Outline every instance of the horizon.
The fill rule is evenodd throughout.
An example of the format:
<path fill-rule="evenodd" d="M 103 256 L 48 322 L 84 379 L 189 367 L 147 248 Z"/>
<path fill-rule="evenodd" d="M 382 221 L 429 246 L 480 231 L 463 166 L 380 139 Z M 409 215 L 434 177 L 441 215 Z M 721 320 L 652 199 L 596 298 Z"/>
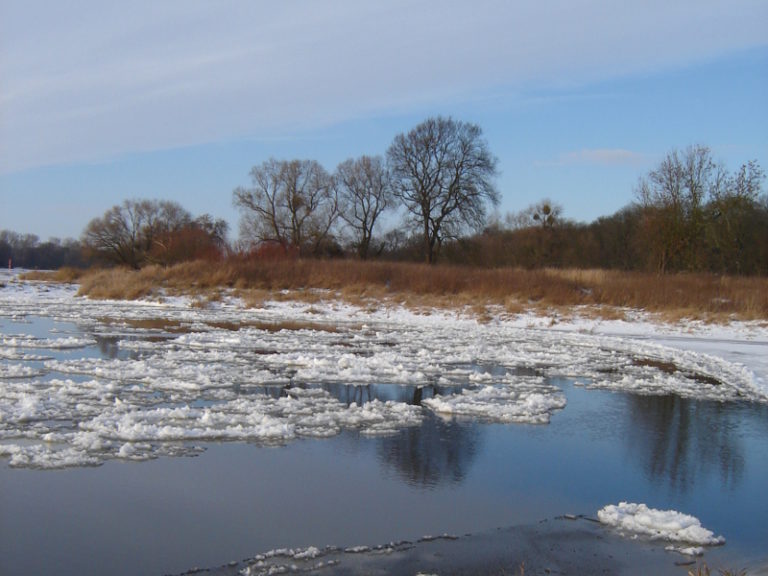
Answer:
<path fill-rule="evenodd" d="M 519 211 L 546 197 L 563 207 L 564 218 L 584 223 L 612 214 L 634 200 L 634 186 L 668 151 L 702 143 L 731 170 L 750 160 L 768 164 L 768 40 L 761 24 L 768 19 L 768 5 L 759 1 L 681 3 L 673 7 L 657 2 L 637 7 L 602 2 L 551 2 L 513 7 L 496 0 L 471 8 L 457 2 L 362 4 L 340 0 L 321 4 L 300 1 L 286 6 L 234 1 L 224 11 L 204 2 L 142 3 L 112 8 L 85 1 L 72 8 L 49 3 L 6 2 L 0 10 L 0 69 L 4 70 L 0 98 L 0 228 L 47 238 L 79 238 L 87 223 L 128 198 L 175 200 L 194 215 L 208 213 L 229 223 L 231 238 L 237 236 L 239 215 L 232 204 L 232 190 L 249 184 L 249 170 L 269 157 L 316 159 L 330 171 L 350 156 L 383 155 L 394 138 L 430 116 L 442 115 L 478 124 L 499 164 L 500 214 Z M 444 37 L 467 39 L 465 43 L 444 42 Z"/>

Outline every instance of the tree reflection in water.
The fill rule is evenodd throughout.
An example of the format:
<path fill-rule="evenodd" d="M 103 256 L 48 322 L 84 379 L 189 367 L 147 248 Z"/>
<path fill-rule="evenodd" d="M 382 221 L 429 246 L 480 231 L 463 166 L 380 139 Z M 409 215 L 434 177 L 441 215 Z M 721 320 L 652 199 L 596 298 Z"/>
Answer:
<path fill-rule="evenodd" d="M 380 461 L 397 472 L 408 483 L 419 486 L 430 487 L 445 484 L 459 483 L 464 479 L 478 452 L 481 439 L 478 423 L 445 421 L 427 411 L 422 426 L 404 428 L 393 435 L 380 438 L 377 449 Z M 374 399 L 382 401 L 391 400 L 419 406 L 422 400 L 437 395 L 449 395 L 461 392 L 463 386 L 446 386 L 430 385 L 426 386 L 372 385 L 350 386 L 345 384 L 325 383 L 321 387 L 340 401 L 349 405 L 354 403 L 361 406 Z"/>
<path fill-rule="evenodd" d="M 477 423 L 461 423 L 444 421 L 435 416 L 427 415 L 422 426 L 404 429 L 392 436 L 382 438 L 378 447 L 379 460 L 394 470 L 406 481 L 411 484 L 424 487 L 432 487 L 442 484 L 455 484 L 463 481 L 478 453 L 481 443 L 481 434 Z"/>
<path fill-rule="evenodd" d="M 136 359 L 140 357 L 140 352 L 121 348 L 120 343 L 123 337 L 119 336 L 112 336 L 93 334 L 95 340 L 100 354 L 102 358 L 111 360 L 120 359 Z"/>
<path fill-rule="evenodd" d="M 103 358 L 110 359 L 117 359 L 120 351 L 119 344 L 119 338 L 115 336 L 104 336 L 94 335 L 100 353 Z"/>
<path fill-rule="evenodd" d="M 742 432 L 739 426 L 742 410 L 755 409 L 754 406 L 690 400 L 676 396 L 646 396 L 626 395 L 631 423 L 627 433 L 629 450 L 640 459 L 649 479 L 657 483 L 667 482 L 673 490 L 683 493 L 690 491 L 696 483 L 707 481 L 712 475 L 718 475 L 722 489 L 734 489 L 742 482 L 745 464 Z"/>

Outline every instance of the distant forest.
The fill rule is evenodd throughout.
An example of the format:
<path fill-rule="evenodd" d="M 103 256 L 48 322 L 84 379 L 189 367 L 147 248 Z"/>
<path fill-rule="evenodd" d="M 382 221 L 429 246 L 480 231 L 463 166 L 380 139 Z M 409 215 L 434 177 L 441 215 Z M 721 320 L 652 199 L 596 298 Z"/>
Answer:
<path fill-rule="evenodd" d="M 569 221 L 559 205 L 545 199 L 517 213 L 502 215 L 488 209 L 498 206 L 500 195 L 494 184 L 497 161 L 488 149 L 478 126 L 439 117 L 426 120 L 407 133 L 396 136 L 385 156 L 349 158 L 330 173 L 314 160 L 268 160 L 250 170 L 252 186 L 235 188 L 232 201 L 241 213 L 239 241 L 227 241 L 228 224 L 207 214 L 195 217 L 176 202 L 160 200 L 127 200 L 90 221 L 79 240 L 49 240 L 43 243 L 35 236 L 0 230 L 0 263 L 32 269 L 55 269 L 65 266 L 118 265 L 137 269 L 147 265 L 168 265 L 193 259 L 222 259 L 233 255 L 257 259 L 343 258 L 438 262 L 484 267 L 555 268 L 594 268 L 657 272 L 701 272 L 768 276 L 768 198 L 761 189 L 766 175 L 754 159 L 731 173 L 713 159 L 709 148 L 699 145 L 669 152 L 655 168 L 639 179 L 634 202 L 611 216 L 601 217 L 589 224 Z M 388 211 L 402 215 L 399 225 L 385 233 L 380 232 L 381 215 Z"/>
<path fill-rule="evenodd" d="M 41 242 L 38 236 L 31 234 L 23 234 L 6 230 L 0 230 L 0 263 L 4 266 L 33 269 L 52 270 L 67 266 L 76 267 L 85 267 L 90 265 L 89 259 L 85 257 L 81 243 L 77 240 L 72 239 L 62 240 L 54 238 Z"/>

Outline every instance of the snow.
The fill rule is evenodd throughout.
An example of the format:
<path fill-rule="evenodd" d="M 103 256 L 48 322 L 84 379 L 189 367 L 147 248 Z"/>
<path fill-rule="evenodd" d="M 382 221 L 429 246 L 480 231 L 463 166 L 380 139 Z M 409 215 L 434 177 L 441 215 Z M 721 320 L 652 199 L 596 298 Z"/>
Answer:
<path fill-rule="evenodd" d="M 286 548 L 274 550 L 258 555 L 252 559 L 243 561 L 247 565 L 238 572 L 243 576 L 268 576 L 277 574 L 298 573 L 308 573 L 339 565 L 339 560 L 335 559 L 324 561 L 315 561 L 319 558 L 324 558 L 330 555 L 338 556 L 341 551 L 335 547 L 326 547 L 322 549 L 312 546 L 302 549 L 290 549 Z"/>
<path fill-rule="evenodd" d="M 83 348 L 95 344 L 95 340 L 91 339 L 74 337 L 56 338 L 37 338 L 26 335 L 20 335 L 8 337 L 9 336 L 0 336 L 0 346 L 10 348 L 40 348 L 52 350 L 61 349 Z"/>
<path fill-rule="evenodd" d="M 689 547 L 682 546 L 678 546 L 670 545 L 665 547 L 665 550 L 679 553 L 683 555 L 690 556 L 702 556 L 704 553 L 704 548 L 699 546 L 687 546 Z"/>
<path fill-rule="evenodd" d="M 21 364 L 9 364 L 0 364 L 0 379 L 13 378 L 27 378 L 42 375 L 44 372 L 33 367 Z"/>
<path fill-rule="evenodd" d="M 489 421 L 500 422 L 536 423 L 545 424 L 549 422 L 551 413 L 566 406 L 566 397 L 555 388 L 543 384 L 543 379 L 539 378 L 540 384 L 522 384 L 519 380 L 511 379 L 509 385 L 503 387 L 485 386 L 476 390 L 463 390 L 461 394 L 436 397 L 424 400 L 422 404 L 440 414 L 473 417 Z"/>
<path fill-rule="evenodd" d="M 713 532 L 703 527 L 696 517 L 671 510 L 659 510 L 650 508 L 645 504 L 622 502 L 617 505 L 608 505 L 598 511 L 598 519 L 603 523 L 613 527 L 624 533 L 648 537 L 654 540 L 662 540 L 688 546 L 672 546 L 667 548 L 689 555 L 700 555 L 702 546 L 713 546 L 725 544 L 725 539 L 721 536 L 715 536 Z"/>
<path fill-rule="evenodd" d="M 230 294 L 202 309 L 179 297 L 134 301 L 94 301 L 76 296 L 77 286 L 24 282 L 3 271 L 0 292 L 0 452 L 14 466 L 46 468 L 100 464 L 109 459 L 139 460 L 198 453 L 208 441 L 238 441 L 279 444 L 301 437 L 328 437 L 350 429 L 366 435 L 394 434 L 408 426 L 417 426 L 431 413 L 443 418 L 473 419 L 487 422 L 545 424 L 567 407 L 567 397 L 556 383 L 563 377 L 585 387 L 655 395 L 670 394 L 722 402 L 768 402 L 768 327 L 757 322 L 715 326 L 686 322 L 666 326 L 639 312 L 627 312 L 632 321 L 602 321 L 576 315 L 568 319 L 494 311 L 491 322 L 480 323 L 471 312 L 436 310 L 421 314 L 392 303 L 370 307 L 349 305 L 320 291 L 312 304 L 291 300 L 267 301 L 258 309 L 249 309 Z M 107 338 L 119 353 L 108 357 L 98 349 Z M 35 322 L 39 317 L 56 326 L 35 334 Z"/>

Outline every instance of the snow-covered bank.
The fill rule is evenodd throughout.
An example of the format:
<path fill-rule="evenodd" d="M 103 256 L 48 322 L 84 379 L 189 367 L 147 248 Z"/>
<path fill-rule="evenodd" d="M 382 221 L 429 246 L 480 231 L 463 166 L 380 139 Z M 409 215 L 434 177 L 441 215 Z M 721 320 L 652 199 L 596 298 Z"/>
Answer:
<path fill-rule="evenodd" d="M 421 422 L 427 409 L 441 416 L 545 425 L 558 410 L 567 409 L 567 399 L 554 380 L 566 377 L 584 386 L 643 394 L 669 394 L 719 401 L 768 402 L 768 327 L 755 323 L 735 323 L 720 327 L 687 323 L 662 326 L 640 312 L 628 313 L 633 321 L 544 318 L 528 314 L 511 316 L 499 310 L 490 321 L 480 322 L 467 310 L 410 310 L 396 304 L 369 303 L 365 308 L 350 305 L 321 292 L 319 301 L 269 301 L 252 310 L 231 296 L 200 309 L 189 298 L 177 297 L 132 302 L 91 300 L 75 297 L 76 286 L 23 282 L 8 276 L 0 289 L 0 452 L 13 466 L 54 467 L 98 464 L 112 458 L 139 460 L 166 455 L 195 454 L 202 442 L 228 440 L 280 443 L 302 436 L 332 436 L 349 427 L 367 434 L 388 434 Z M 55 333 L 31 334 L 35 321 L 42 316 L 63 325 Z"/>

